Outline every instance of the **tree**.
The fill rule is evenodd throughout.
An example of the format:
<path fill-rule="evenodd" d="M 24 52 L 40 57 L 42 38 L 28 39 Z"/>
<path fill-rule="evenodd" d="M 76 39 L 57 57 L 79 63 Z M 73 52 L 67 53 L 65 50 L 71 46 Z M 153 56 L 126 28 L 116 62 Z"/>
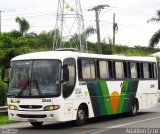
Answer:
<path fill-rule="evenodd" d="M 86 38 L 86 39 L 92 35 L 96 33 L 96 29 L 90 26 L 91 27 L 87 27 L 84 31 L 84 34 Z"/>
<path fill-rule="evenodd" d="M 18 17 L 17 16 L 15 20 L 19 25 L 20 31 L 22 35 L 26 35 L 27 31 L 30 29 L 30 25 L 28 21 L 22 17 L 23 18 Z"/>
<path fill-rule="evenodd" d="M 96 29 L 94 29 L 94 28 L 90 26 L 91 27 L 88 27 L 84 30 L 82 34 L 78 35 L 79 34 L 75 34 L 70 38 L 69 43 L 70 41 L 70 46 L 73 47 L 78 47 L 79 46 L 80 48 L 80 38 L 82 42 L 82 44 L 85 44 L 86 40 L 87 42 L 87 38 L 88 38 L 92 35 L 96 33 Z"/>
<path fill-rule="evenodd" d="M 149 46 L 152 47 L 153 47 L 159 43 L 160 39 L 160 28 L 159 30 L 155 32 L 153 36 L 151 38 L 149 42 Z M 160 11 L 159 9 L 156 13 L 156 17 L 153 17 L 147 21 L 147 23 L 152 22 L 160 22 Z"/>
<path fill-rule="evenodd" d="M 21 37 L 21 32 L 16 30 L 12 30 L 10 33 L 10 36 L 14 38 L 18 38 Z"/>

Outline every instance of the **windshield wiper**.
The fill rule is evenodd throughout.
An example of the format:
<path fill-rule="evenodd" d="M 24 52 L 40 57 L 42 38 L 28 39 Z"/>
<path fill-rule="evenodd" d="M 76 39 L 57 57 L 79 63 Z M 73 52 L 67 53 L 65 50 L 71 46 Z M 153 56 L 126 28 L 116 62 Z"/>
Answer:
<path fill-rule="evenodd" d="M 17 93 L 9 94 L 8 92 L 7 97 L 14 98 L 18 96 Z"/>

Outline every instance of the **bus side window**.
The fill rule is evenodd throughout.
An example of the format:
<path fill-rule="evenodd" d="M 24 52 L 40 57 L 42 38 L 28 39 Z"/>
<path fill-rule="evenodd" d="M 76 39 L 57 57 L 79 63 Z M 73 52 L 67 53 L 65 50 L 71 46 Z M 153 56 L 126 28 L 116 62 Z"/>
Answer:
<path fill-rule="evenodd" d="M 152 65 L 151 63 L 148 64 L 149 68 L 149 77 L 150 79 L 154 78 Z"/>
<path fill-rule="evenodd" d="M 147 63 L 143 63 L 143 70 L 144 78 L 147 79 L 149 78 L 149 64 Z"/>
<path fill-rule="evenodd" d="M 140 68 L 141 74 L 141 78 L 144 78 L 143 67 L 143 63 L 140 63 Z"/>
<path fill-rule="evenodd" d="M 101 79 L 112 79 L 112 62 L 110 61 L 100 60 L 98 64 L 99 66 L 99 70 L 98 68 L 99 72 L 98 70 L 100 78 Z"/>
<path fill-rule="evenodd" d="M 136 63 L 137 65 L 137 78 L 141 78 L 141 74 L 140 67 L 140 63 Z"/>
<path fill-rule="evenodd" d="M 157 71 L 156 64 L 154 63 L 152 64 L 153 72 L 153 78 L 156 79 L 157 77 Z"/>
<path fill-rule="evenodd" d="M 123 66 L 124 74 L 124 78 L 127 79 L 128 77 L 127 67 L 127 63 L 125 62 L 123 62 Z"/>
<path fill-rule="evenodd" d="M 108 61 L 108 69 L 109 73 L 108 71 L 109 75 L 108 74 L 110 80 L 111 78 L 112 80 L 113 76 L 112 65 L 112 61 Z"/>
<path fill-rule="evenodd" d="M 96 71 L 95 68 L 95 60 L 91 59 L 78 59 L 78 69 L 79 79 L 82 80 L 89 80 L 93 79 L 91 80 L 95 79 L 96 76 L 95 71 Z"/>
<path fill-rule="evenodd" d="M 109 75 L 108 62 L 106 61 L 99 61 L 99 71 L 100 79 L 108 79 L 110 74 Z"/>
<path fill-rule="evenodd" d="M 152 79 L 156 79 L 157 77 L 156 64 L 154 63 L 149 63 L 149 70 L 150 78 Z"/>
<path fill-rule="evenodd" d="M 123 62 L 119 61 L 115 61 L 115 73 L 116 79 L 124 79 L 124 66 Z"/>
<path fill-rule="evenodd" d="M 131 73 L 130 62 L 127 62 L 127 70 L 128 78 L 131 79 Z"/>
<path fill-rule="evenodd" d="M 69 74 L 69 78 L 68 81 L 64 81 L 63 84 L 63 96 L 64 98 L 68 98 L 72 93 L 74 89 L 75 85 L 76 77 L 76 63 L 74 59 L 70 58 L 66 59 L 64 61 L 63 67 L 64 65 L 65 69 L 67 68 Z M 64 73 L 63 73 L 64 75 L 66 74 Z"/>
<path fill-rule="evenodd" d="M 131 75 L 131 79 L 136 79 L 137 77 L 137 66 L 136 62 L 130 62 L 130 69 Z"/>

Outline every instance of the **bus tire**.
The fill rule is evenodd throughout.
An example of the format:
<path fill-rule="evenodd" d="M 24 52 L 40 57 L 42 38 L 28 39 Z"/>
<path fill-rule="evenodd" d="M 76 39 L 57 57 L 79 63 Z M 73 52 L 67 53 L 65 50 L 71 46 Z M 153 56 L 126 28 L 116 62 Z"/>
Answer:
<path fill-rule="evenodd" d="M 129 115 L 130 113 L 130 116 L 136 116 L 138 112 L 138 104 L 137 100 L 133 100 L 131 104 L 130 111 Z"/>
<path fill-rule="evenodd" d="M 85 107 L 84 106 L 80 106 L 78 109 L 77 114 L 76 125 L 80 126 L 85 124 L 86 122 L 87 117 L 87 113 Z"/>
<path fill-rule="evenodd" d="M 41 127 L 43 123 L 44 122 L 30 122 L 31 125 L 35 127 Z"/>

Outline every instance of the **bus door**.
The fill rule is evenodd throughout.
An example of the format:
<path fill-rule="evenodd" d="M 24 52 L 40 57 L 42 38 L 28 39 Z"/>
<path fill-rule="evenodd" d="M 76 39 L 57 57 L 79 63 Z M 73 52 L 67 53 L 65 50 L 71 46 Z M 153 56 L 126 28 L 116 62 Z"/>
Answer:
<path fill-rule="evenodd" d="M 76 75 L 76 63 L 74 59 L 72 58 L 68 58 L 64 60 L 63 67 L 63 79 L 62 86 L 63 92 L 62 90 L 64 101 L 64 116 L 65 120 L 72 120 L 73 116 L 73 99 L 72 94 L 75 87 Z"/>

